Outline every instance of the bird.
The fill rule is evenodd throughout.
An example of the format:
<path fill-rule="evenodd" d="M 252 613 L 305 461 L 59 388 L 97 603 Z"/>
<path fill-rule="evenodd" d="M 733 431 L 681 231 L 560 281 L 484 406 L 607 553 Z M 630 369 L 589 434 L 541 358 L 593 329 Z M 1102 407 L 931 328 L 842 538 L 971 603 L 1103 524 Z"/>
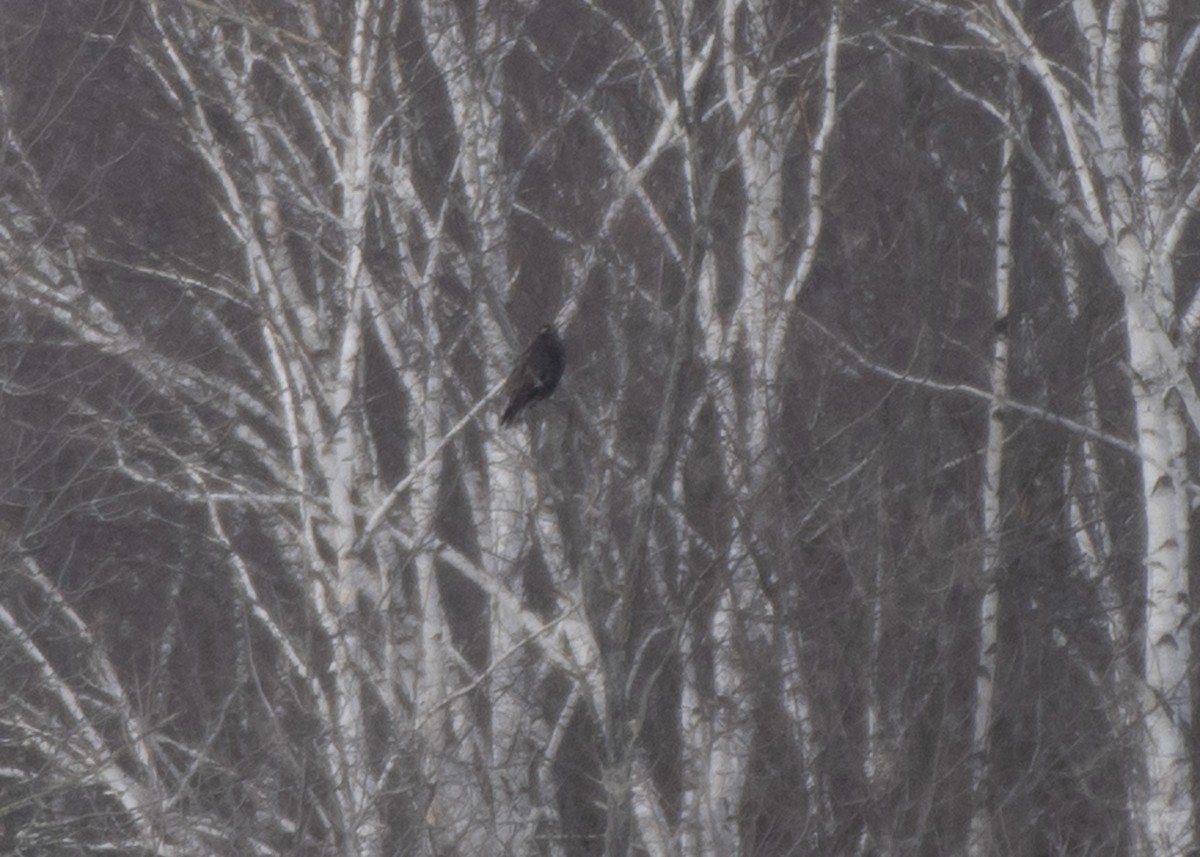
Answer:
<path fill-rule="evenodd" d="M 543 326 L 519 359 L 505 385 L 509 396 L 508 403 L 500 419 L 501 426 L 509 426 L 523 410 L 532 403 L 549 397 L 555 390 L 563 373 L 566 359 L 562 342 L 553 324 Z"/>

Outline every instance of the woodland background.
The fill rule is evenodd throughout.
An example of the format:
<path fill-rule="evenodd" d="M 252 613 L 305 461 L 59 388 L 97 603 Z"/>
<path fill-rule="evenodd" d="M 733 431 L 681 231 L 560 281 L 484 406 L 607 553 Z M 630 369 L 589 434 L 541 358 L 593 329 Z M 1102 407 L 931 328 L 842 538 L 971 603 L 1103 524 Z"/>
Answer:
<path fill-rule="evenodd" d="M 1192 550 L 1197 481 L 1200 201 L 1200 3 L 1177 0 L 87 0 L 3 0 L 0 36 L 0 853 L 26 855 L 713 855 L 1188 855 L 1196 844 Z M 557 318 L 570 359 L 560 391 L 510 430 L 498 429 L 499 384 L 534 330 Z"/>

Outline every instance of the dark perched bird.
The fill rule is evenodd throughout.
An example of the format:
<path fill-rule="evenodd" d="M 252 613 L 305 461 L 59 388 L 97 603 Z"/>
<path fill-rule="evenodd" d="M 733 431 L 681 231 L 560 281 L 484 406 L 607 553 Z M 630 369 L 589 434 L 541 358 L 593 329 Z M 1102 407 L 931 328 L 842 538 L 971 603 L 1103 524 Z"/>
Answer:
<path fill-rule="evenodd" d="M 500 424 L 507 427 L 531 403 L 547 398 L 553 393 L 563 373 L 565 362 L 565 354 L 562 342 L 553 325 L 544 325 L 519 359 L 507 382 L 506 389 L 509 396 L 508 404 L 501 417 Z"/>

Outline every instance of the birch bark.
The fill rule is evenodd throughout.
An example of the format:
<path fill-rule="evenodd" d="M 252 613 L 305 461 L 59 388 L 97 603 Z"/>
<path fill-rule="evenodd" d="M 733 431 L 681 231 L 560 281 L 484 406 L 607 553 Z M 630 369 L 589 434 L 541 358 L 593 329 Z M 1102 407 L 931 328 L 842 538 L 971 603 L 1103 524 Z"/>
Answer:
<path fill-rule="evenodd" d="M 973 802 L 967 852 L 974 857 L 991 853 L 990 808 L 984 799 L 989 769 L 989 737 L 992 726 L 997 665 L 999 661 L 998 640 L 999 578 L 1002 560 L 1001 539 L 1003 527 L 1001 486 L 1007 433 L 1001 401 L 1008 397 L 1009 338 L 1007 331 L 1011 309 L 1010 295 L 1012 270 L 1013 160 L 1015 148 L 1011 137 L 1006 137 L 1001 148 L 999 185 L 997 191 L 994 270 L 994 315 L 997 333 L 993 344 L 990 372 L 990 390 L 996 398 L 989 404 L 984 464 L 982 511 L 983 543 L 978 626 L 978 654 L 970 757 L 972 761 L 971 792 Z"/>

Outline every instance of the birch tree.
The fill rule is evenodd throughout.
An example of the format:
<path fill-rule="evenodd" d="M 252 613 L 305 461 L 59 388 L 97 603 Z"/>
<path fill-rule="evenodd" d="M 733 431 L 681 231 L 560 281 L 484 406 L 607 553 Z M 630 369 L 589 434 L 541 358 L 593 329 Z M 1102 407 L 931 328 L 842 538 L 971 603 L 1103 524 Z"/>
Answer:
<path fill-rule="evenodd" d="M 1005 2 L 970 8 L 932 4 L 924 7 L 957 21 L 965 34 L 1023 74 L 1047 114 L 1052 148 L 1041 144 L 1027 114 L 1013 129 L 1024 140 L 1022 155 L 1035 168 L 1042 192 L 1054 200 L 1070 223 L 1071 240 L 1086 244 L 1123 300 L 1141 482 L 1145 545 L 1141 652 L 1131 669 L 1145 685 L 1126 689 L 1143 731 L 1140 774 L 1130 783 L 1140 854 L 1185 853 L 1194 839 L 1194 813 L 1189 795 L 1193 776 L 1187 737 L 1191 720 L 1190 634 L 1187 630 L 1189 517 L 1186 496 L 1189 427 L 1196 429 L 1195 387 L 1185 368 L 1190 357 L 1193 308 L 1175 286 L 1180 243 L 1189 231 L 1194 190 L 1188 160 L 1176 156 L 1181 139 L 1186 150 L 1190 129 L 1171 120 L 1184 107 L 1190 52 L 1188 39 L 1172 40 L 1173 20 L 1169 3 L 1075 3 L 1054 16 L 1060 34 L 1053 38 L 1020 7 Z M 960 91 L 1004 126 L 1009 124 L 998 104 L 966 86 Z M 1123 68 L 1131 68 L 1131 108 L 1124 103 Z"/>

